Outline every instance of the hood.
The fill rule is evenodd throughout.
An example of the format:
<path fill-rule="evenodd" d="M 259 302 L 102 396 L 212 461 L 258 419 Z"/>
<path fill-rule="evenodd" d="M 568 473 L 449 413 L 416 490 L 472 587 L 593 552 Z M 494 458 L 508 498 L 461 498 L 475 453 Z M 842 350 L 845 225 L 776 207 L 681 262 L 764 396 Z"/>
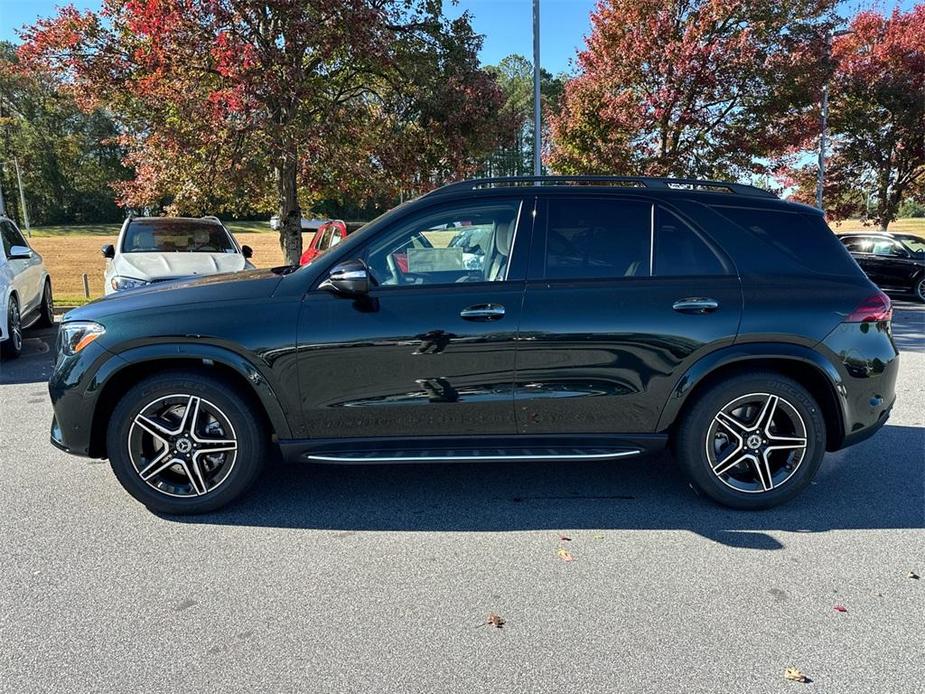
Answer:
<path fill-rule="evenodd" d="M 245 266 L 245 258 L 239 253 L 175 252 L 121 253 L 114 262 L 114 270 L 116 274 L 144 280 L 156 280 L 168 278 L 206 275 L 243 270 Z"/>
<path fill-rule="evenodd" d="M 270 297 L 285 275 L 298 268 L 283 267 L 269 269 L 252 270 L 165 282 L 114 293 L 68 312 L 61 320 L 96 320 L 102 317 L 125 312 L 153 309 L 169 311 L 172 306 L 184 306 L 206 302 L 259 299 Z"/>

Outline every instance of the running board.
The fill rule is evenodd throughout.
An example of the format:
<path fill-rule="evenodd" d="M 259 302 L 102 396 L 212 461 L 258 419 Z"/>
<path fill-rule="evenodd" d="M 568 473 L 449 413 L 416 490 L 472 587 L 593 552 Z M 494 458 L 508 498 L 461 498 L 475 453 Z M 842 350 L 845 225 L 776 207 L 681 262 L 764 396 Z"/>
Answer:
<path fill-rule="evenodd" d="M 303 459 L 314 462 L 345 464 L 411 463 L 436 462 L 470 462 L 550 460 L 608 460 L 639 455 L 644 451 L 637 448 L 612 449 L 562 448 L 535 448 L 524 448 L 461 450 L 398 450 L 385 452 L 368 450 L 335 452 L 331 451 L 306 453 Z"/>

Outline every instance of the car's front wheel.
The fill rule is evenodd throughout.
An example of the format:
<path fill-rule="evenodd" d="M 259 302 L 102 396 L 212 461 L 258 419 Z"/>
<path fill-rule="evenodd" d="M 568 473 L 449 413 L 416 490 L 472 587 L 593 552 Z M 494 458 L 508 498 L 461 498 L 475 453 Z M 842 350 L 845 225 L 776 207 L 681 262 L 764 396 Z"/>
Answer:
<path fill-rule="evenodd" d="M 246 492 L 259 476 L 267 456 L 268 434 L 250 399 L 242 397 L 223 380 L 194 372 L 168 372 L 144 379 L 126 393 L 113 411 L 107 434 L 107 449 L 113 470 L 120 483 L 136 499 L 152 510 L 170 514 L 197 514 L 215 510 L 229 503 Z"/>
<path fill-rule="evenodd" d="M 771 507 L 788 501 L 810 484 L 818 469 L 825 451 L 825 422 L 818 405 L 806 389 L 791 379 L 772 372 L 737 376 L 716 384 L 699 396 L 681 422 L 676 443 L 676 453 L 680 463 L 698 489 L 721 504 L 740 509 L 758 509 Z"/>
<path fill-rule="evenodd" d="M 21 353 L 23 345 L 23 332 L 21 320 L 21 316 L 18 302 L 15 297 L 10 297 L 8 304 L 7 315 L 7 339 L 0 344 L 0 352 L 4 358 L 10 359 L 18 357 Z"/>
<path fill-rule="evenodd" d="M 925 274 L 924 274 L 915 280 L 914 291 L 915 296 L 919 302 L 925 303 Z"/>

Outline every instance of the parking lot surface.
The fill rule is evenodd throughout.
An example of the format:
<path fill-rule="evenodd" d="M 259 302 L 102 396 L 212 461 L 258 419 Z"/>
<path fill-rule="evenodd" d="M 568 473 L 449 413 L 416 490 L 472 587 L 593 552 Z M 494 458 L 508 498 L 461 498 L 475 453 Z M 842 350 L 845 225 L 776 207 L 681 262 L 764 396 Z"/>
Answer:
<path fill-rule="evenodd" d="M 898 302 L 894 334 L 903 352 L 896 409 L 880 434 L 854 448 L 828 455 L 813 486 L 786 507 L 755 513 L 729 511 L 695 495 L 668 456 L 614 463 L 531 463 L 378 467 L 277 466 L 244 501 L 223 512 L 191 518 L 158 517 L 136 503 L 119 486 L 106 463 L 70 457 L 48 444 L 52 330 L 30 334 L 23 357 L 0 367 L 0 692 L 29 692 L 514 692 L 922 692 L 925 688 L 925 577 L 925 518 L 925 307 Z M 812 682 L 800 685 L 783 679 L 786 667 L 798 667 Z M 484 624 L 491 611 L 505 619 L 503 629 Z"/>

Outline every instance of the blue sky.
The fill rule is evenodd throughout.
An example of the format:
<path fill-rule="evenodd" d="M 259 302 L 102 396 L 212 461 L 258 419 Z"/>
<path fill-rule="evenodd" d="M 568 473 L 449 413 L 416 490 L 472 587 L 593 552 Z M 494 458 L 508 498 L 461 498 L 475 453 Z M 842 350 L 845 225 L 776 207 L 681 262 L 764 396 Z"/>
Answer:
<path fill-rule="evenodd" d="M 510 53 L 519 53 L 528 57 L 532 55 L 532 0 L 460 0 L 455 5 L 449 0 L 445 0 L 446 14 L 455 17 L 468 10 L 472 15 L 475 29 L 486 37 L 481 57 L 483 64 L 494 64 Z M 583 46 L 585 37 L 590 29 L 589 16 L 597 0 L 541 0 L 541 42 L 543 67 L 555 73 L 569 70 L 577 50 Z M 67 4 L 67 0 L 0 0 L 0 40 L 17 40 L 16 29 L 39 18 L 52 15 L 56 6 Z M 841 12 L 843 16 L 874 6 L 890 8 L 897 4 L 907 10 L 915 4 L 915 0 L 847 0 L 841 3 Z M 100 6 L 100 0 L 70 0 L 76 7 L 96 9 Z"/>

